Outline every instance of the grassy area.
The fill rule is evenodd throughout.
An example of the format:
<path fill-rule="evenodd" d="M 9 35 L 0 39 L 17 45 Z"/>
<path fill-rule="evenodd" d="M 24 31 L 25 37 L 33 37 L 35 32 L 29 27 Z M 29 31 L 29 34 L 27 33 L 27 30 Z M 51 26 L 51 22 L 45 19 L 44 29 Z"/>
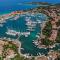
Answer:
<path fill-rule="evenodd" d="M 3 58 L 4 57 L 0 56 L 0 60 L 3 60 Z"/>
<path fill-rule="evenodd" d="M 24 57 L 23 57 L 18 54 L 13 58 L 10 59 L 13 60 L 24 60 Z"/>
<path fill-rule="evenodd" d="M 45 35 L 47 37 L 51 35 L 52 26 L 50 22 L 48 21 L 46 24 L 46 25 L 42 31 L 43 35 Z"/>
<path fill-rule="evenodd" d="M 6 56 L 6 52 L 8 48 L 9 50 L 9 48 L 13 50 L 16 54 L 18 53 L 18 49 L 16 45 L 11 43 L 8 44 L 3 46 L 4 47 L 3 52 L 3 58 L 7 57 Z"/>
<path fill-rule="evenodd" d="M 10 49 L 11 49 L 15 52 L 16 56 L 13 58 L 9 58 L 12 60 L 36 60 L 33 58 L 29 59 L 31 58 L 27 58 L 25 57 L 20 55 L 18 51 L 18 47 L 10 41 L 9 42 L 8 44 L 3 46 L 4 50 L 3 48 L 3 53 L 1 57 L 0 55 L 0 60 L 4 60 L 5 57 L 6 59 L 7 54 L 7 50 Z"/>
<path fill-rule="evenodd" d="M 47 46 L 52 45 L 53 45 L 53 42 L 51 41 L 47 38 L 43 39 L 42 40 L 42 44 Z"/>
<path fill-rule="evenodd" d="M 17 48 L 16 45 L 12 44 L 11 44 L 7 44 L 9 45 L 4 45 L 4 50 L 5 52 L 8 48 L 13 49 L 17 54 L 18 50 Z"/>
<path fill-rule="evenodd" d="M 23 57 L 24 56 L 20 56 L 19 54 L 13 58 L 10 59 L 13 60 L 35 60 L 35 58 L 33 56 L 31 59 Z"/>

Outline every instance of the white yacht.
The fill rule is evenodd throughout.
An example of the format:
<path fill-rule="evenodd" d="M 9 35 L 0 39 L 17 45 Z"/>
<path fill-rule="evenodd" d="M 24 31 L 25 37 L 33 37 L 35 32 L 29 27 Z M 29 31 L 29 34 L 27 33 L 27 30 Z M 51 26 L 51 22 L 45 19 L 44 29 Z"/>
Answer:
<path fill-rule="evenodd" d="M 9 30 L 5 33 L 8 35 L 10 35 L 15 36 L 20 34 L 20 32 L 16 32 L 18 31 L 7 29 Z"/>
<path fill-rule="evenodd" d="M 37 41 L 33 41 L 33 45 L 34 44 L 38 46 L 38 42 Z"/>
<path fill-rule="evenodd" d="M 37 35 L 35 36 L 38 38 L 41 36 Z"/>
<path fill-rule="evenodd" d="M 31 22 L 27 22 L 26 25 L 31 25 Z"/>
<path fill-rule="evenodd" d="M 30 31 L 34 31 L 34 29 L 30 28 L 32 29 L 29 28 L 25 30 Z"/>
<path fill-rule="evenodd" d="M 26 21 L 30 21 L 31 19 L 32 18 L 27 16 L 25 19 Z"/>
<path fill-rule="evenodd" d="M 42 23 L 41 20 L 37 20 L 37 23 Z"/>

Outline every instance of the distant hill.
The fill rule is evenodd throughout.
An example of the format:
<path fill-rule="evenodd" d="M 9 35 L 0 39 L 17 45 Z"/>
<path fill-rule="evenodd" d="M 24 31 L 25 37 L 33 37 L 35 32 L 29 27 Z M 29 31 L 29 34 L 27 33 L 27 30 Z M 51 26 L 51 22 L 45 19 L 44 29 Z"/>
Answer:
<path fill-rule="evenodd" d="M 44 2 L 27 2 L 24 4 L 34 4 L 41 5 L 39 4 L 44 5 L 50 5 L 50 3 Z"/>

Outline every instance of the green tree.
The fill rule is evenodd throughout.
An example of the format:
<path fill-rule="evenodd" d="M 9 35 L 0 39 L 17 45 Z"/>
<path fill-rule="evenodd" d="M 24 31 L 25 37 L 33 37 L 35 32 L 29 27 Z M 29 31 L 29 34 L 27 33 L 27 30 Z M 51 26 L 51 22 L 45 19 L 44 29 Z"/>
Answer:
<path fill-rule="evenodd" d="M 42 31 L 43 35 L 46 35 L 47 37 L 50 36 L 52 28 L 52 26 L 50 22 L 47 22 L 46 25 Z"/>

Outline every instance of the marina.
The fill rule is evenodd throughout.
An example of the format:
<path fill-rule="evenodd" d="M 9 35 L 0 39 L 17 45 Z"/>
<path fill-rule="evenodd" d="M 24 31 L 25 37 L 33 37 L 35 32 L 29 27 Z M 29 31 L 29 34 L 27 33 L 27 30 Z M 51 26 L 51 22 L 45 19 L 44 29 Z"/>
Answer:
<path fill-rule="evenodd" d="M 38 42 L 36 41 L 37 39 L 40 38 L 40 33 L 41 31 L 40 31 L 41 29 L 40 29 L 40 26 L 42 22 L 44 21 L 43 19 L 42 20 L 39 20 L 39 19 L 38 20 L 34 17 L 35 20 L 33 21 L 33 19 L 32 18 L 33 16 L 32 17 L 31 16 L 29 17 L 25 15 L 23 16 L 23 15 L 20 16 L 20 14 L 17 20 L 14 19 L 14 18 L 10 18 L 13 19 L 13 20 L 8 19 L 6 20 L 6 23 L 3 24 L 3 26 L 0 26 L 0 28 L 2 28 L 3 30 L 0 29 L 1 31 L 0 31 L 0 36 L 1 38 L 10 38 L 10 39 L 17 39 L 20 40 L 20 41 L 22 45 L 21 45 L 21 52 L 22 54 L 27 54 L 28 57 L 28 53 L 29 55 L 36 56 L 36 55 L 39 55 L 40 56 L 41 54 L 44 55 L 44 54 L 47 54 L 49 52 L 49 49 L 48 48 L 42 48 L 41 46 L 39 49 L 37 45 L 38 45 Z M 54 49 L 57 48 L 54 46 Z M 2 35 L 3 32 L 4 31 L 4 34 Z M 29 23 L 26 25 L 26 23 Z M 53 48 L 50 49 L 53 50 Z M 4 30 L 4 29 L 6 29 Z M 35 51 L 33 52 L 33 51 Z M 38 14 L 39 15 L 39 14 Z M 44 16 L 44 15 L 43 15 Z M 26 18 L 26 19 L 25 18 Z"/>
<path fill-rule="evenodd" d="M 39 27 L 40 27 L 40 22 L 37 22 L 37 19 L 36 18 L 38 18 L 39 15 L 39 13 L 38 16 L 35 14 L 36 18 L 35 17 L 28 14 L 27 16 L 26 13 L 24 14 L 19 15 L 17 14 L 16 16 L 13 16 L 13 17 L 9 18 L 6 20 L 6 23 L 3 24 L 3 26 L 1 27 L 3 30 L 0 29 L 1 31 L 0 31 L 0 34 L 2 38 L 6 37 L 6 38 L 17 39 L 21 41 L 22 44 L 22 47 L 21 48 L 23 48 L 23 49 L 21 49 L 21 53 L 23 53 L 23 54 L 29 54 L 29 55 L 37 55 L 37 53 L 39 53 L 40 52 L 41 53 L 41 52 L 39 48 L 37 48 L 37 46 L 34 45 L 34 43 L 31 41 L 36 40 L 37 38 L 39 38 L 39 35 L 38 34 L 40 33 L 40 28 Z M 4 34 L 3 35 L 1 33 L 3 33 L 3 31 L 4 31 Z M 43 53 L 44 49 L 42 50 L 42 53 Z M 42 21 L 45 21 L 41 18 Z M 44 16 L 44 14 L 43 15 Z M 17 16 L 19 16 L 17 17 Z M 33 18 L 35 18 L 33 19 Z M 4 30 L 4 29 L 6 29 Z M 36 49 L 38 49 L 36 50 Z M 34 51 L 34 52 L 33 52 Z M 44 53 L 45 53 L 45 52 Z"/>
<path fill-rule="evenodd" d="M 38 14 L 34 13 L 36 14 L 32 13 L 32 14 L 28 12 L 27 12 L 23 14 L 17 14 L 15 15 L 11 13 L 6 15 L 6 17 L 4 13 L 3 18 L 1 16 L 1 20 L 2 19 L 0 23 L 3 25 L 0 25 L 0 36 L 1 38 L 5 38 L 16 39 L 14 40 L 18 39 L 21 43 L 21 53 L 25 55 L 26 56 L 30 55 L 35 56 L 45 55 L 50 51 L 48 50 L 53 50 L 60 49 L 60 47 L 57 47 L 53 46 L 55 47 L 50 49 L 46 48 L 41 48 L 43 47 L 38 48 L 37 44 L 38 46 L 38 42 L 35 41 L 40 37 L 41 31 L 41 23 L 42 23 L 48 19 L 48 18 L 45 14 L 41 13 L 36 13 Z"/>

